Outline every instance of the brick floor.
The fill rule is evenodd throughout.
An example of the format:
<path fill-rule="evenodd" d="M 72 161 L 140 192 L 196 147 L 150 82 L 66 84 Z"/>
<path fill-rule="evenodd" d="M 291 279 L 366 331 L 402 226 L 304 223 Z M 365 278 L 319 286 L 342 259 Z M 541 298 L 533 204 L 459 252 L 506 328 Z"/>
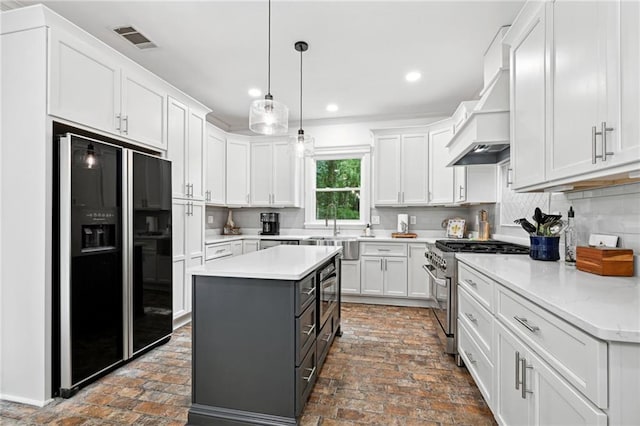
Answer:
<path fill-rule="evenodd" d="M 342 321 L 343 336 L 335 340 L 300 421 L 303 426 L 320 426 L 369 424 L 402 426 L 459 424 L 474 425 L 495 425 L 495 420 L 465 368 L 456 367 L 453 358 L 443 353 L 430 312 L 426 309 L 354 304 L 343 304 Z M 126 424 L 147 425 L 184 425 L 190 403 L 191 369 L 191 327 L 185 326 L 176 331 L 170 342 L 150 352 L 85 388 L 69 400 L 57 399 L 42 409 L 0 400 L 0 425 L 114 425 Z"/>

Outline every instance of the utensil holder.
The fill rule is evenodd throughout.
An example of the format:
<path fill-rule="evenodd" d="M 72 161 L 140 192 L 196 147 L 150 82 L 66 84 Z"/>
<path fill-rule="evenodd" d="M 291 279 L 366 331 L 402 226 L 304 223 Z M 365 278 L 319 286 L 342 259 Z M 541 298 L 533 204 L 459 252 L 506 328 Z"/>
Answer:
<path fill-rule="evenodd" d="M 556 261 L 560 259 L 559 246 L 560 236 L 530 236 L 530 244 L 529 255 L 533 260 L 552 261 Z"/>

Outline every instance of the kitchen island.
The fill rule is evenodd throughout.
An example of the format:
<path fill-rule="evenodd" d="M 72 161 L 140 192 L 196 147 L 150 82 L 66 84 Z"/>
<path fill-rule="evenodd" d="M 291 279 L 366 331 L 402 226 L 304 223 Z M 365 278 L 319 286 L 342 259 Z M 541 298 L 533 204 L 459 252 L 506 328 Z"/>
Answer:
<path fill-rule="evenodd" d="M 198 425 L 277 424 L 296 424 L 315 382 L 334 337 L 340 334 L 340 284 L 339 263 L 341 248 L 332 246 L 278 246 L 240 256 L 223 259 L 192 271 L 193 301 L 193 357 L 192 404 L 189 411 L 188 424 Z"/>

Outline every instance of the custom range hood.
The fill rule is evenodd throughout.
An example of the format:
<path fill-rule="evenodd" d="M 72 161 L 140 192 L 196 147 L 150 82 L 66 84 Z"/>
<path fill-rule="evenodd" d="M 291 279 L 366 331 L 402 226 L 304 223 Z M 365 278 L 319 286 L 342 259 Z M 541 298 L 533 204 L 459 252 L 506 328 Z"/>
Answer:
<path fill-rule="evenodd" d="M 447 145 L 451 160 L 446 166 L 456 166 L 499 163 L 509 158 L 510 127 L 509 122 L 509 71 L 503 69 L 498 72 L 493 82 L 487 88 L 465 122 L 461 125 Z"/>
<path fill-rule="evenodd" d="M 452 138 L 447 145 L 451 160 L 446 166 L 457 166 L 500 163 L 509 158 L 510 127 L 509 100 L 509 49 L 501 42 L 510 26 L 503 26 L 497 32 L 484 55 L 484 88 L 480 94 L 480 99 L 463 123 L 456 129 Z"/>

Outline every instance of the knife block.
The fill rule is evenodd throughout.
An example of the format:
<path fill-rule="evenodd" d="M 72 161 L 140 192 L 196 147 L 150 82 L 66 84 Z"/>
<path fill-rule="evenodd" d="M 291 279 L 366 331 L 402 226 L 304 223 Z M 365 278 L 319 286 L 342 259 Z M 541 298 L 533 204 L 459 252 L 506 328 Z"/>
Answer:
<path fill-rule="evenodd" d="M 576 263 L 576 268 L 582 271 L 604 276 L 633 276 L 634 272 L 634 261 L 633 250 L 618 248 L 594 247 L 578 246 L 576 252 L 577 256 Z"/>

